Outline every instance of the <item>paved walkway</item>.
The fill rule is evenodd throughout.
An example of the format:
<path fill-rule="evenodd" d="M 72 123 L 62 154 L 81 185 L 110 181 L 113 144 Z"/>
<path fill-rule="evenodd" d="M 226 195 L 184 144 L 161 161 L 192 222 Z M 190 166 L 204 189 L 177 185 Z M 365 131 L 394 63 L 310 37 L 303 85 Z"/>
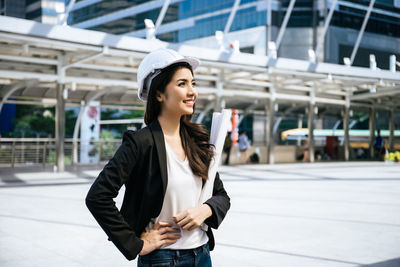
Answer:
<path fill-rule="evenodd" d="M 400 266 L 400 164 L 392 165 L 378 162 L 331 163 L 269 165 L 245 165 L 221 168 L 220 172 L 226 188 L 232 198 L 232 207 L 221 227 L 215 232 L 217 243 L 216 248 L 212 253 L 213 263 L 215 267 L 256 266 L 362 266 L 389 267 Z M 84 205 L 84 198 L 93 179 L 101 170 L 97 167 L 79 167 L 60 174 L 38 168 L 0 169 L 0 267 L 63 266 L 73 267 L 92 266 L 136 266 L 136 262 L 126 260 L 106 237 Z M 115 201 L 120 206 L 124 189 Z"/>

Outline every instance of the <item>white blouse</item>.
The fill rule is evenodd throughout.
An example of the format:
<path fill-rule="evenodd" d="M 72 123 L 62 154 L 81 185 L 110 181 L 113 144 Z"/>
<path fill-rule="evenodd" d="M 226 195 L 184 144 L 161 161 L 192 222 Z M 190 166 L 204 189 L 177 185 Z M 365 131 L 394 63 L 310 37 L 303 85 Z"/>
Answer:
<path fill-rule="evenodd" d="M 146 228 L 146 231 L 150 230 L 159 221 L 172 223 L 174 228 L 179 228 L 174 221 L 172 217 L 185 210 L 191 208 L 198 206 L 202 187 L 202 179 L 194 175 L 190 167 L 187 157 L 182 161 L 175 153 L 169 145 L 165 141 L 167 161 L 168 182 L 161 212 L 157 218 L 153 218 Z M 191 231 L 181 229 L 181 237 L 175 244 L 162 246 L 161 249 L 192 249 L 201 246 L 208 242 L 208 235 L 199 227 Z"/>

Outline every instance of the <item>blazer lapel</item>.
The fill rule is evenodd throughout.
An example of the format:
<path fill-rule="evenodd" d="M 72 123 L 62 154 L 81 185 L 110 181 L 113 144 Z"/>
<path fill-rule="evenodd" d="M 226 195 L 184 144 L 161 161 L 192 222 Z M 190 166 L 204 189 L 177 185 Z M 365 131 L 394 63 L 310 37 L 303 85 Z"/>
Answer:
<path fill-rule="evenodd" d="M 149 127 L 151 131 L 153 136 L 154 142 L 156 146 L 160 168 L 161 176 L 163 187 L 163 194 L 165 195 L 168 180 L 167 173 L 166 154 L 164 136 L 160 125 L 157 119 L 150 123 Z"/>

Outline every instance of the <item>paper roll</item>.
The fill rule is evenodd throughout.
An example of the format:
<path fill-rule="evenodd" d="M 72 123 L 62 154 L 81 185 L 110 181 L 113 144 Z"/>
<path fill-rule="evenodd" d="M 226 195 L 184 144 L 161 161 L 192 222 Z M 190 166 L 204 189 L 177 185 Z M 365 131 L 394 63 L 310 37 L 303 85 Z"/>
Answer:
<path fill-rule="evenodd" d="M 222 154 L 223 147 L 229 126 L 230 121 L 232 112 L 230 109 L 223 109 L 221 113 L 214 112 L 213 115 L 212 124 L 210 134 L 210 144 L 214 144 L 214 157 L 210 164 L 208 175 L 208 179 L 205 184 L 202 190 L 199 201 L 199 205 L 203 204 L 207 200 L 212 197 L 213 187 L 215 178 L 219 165 Z M 206 231 L 208 227 L 203 222 L 202 229 Z"/>

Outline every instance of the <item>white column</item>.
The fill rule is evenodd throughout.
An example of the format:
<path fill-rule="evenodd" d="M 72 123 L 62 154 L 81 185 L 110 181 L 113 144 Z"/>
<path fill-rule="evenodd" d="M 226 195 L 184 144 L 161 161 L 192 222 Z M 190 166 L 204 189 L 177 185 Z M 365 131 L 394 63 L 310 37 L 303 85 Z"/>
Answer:
<path fill-rule="evenodd" d="M 391 109 L 390 113 L 389 126 L 390 135 L 389 136 L 389 150 L 392 152 L 394 152 L 394 119 L 395 113 L 394 109 Z"/>
<path fill-rule="evenodd" d="M 343 120 L 344 139 L 344 144 L 343 142 L 344 148 L 344 157 L 345 161 L 349 161 L 350 157 L 350 153 L 349 136 L 349 126 L 350 108 L 347 106 L 346 105 L 344 109 Z"/>
<path fill-rule="evenodd" d="M 64 163 L 64 152 L 65 130 L 65 102 L 64 95 L 65 85 L 58 82 L 56 90 L 56 100 L 57 98 L 56 111 L 55 129 L 56 135 L 56 164 L 58 172 L 63 172 L 65 168 Z"/>
<path fill-rule="evenodd" d="M 369 149 L 370 153 L 369 155 L 372 160 L 374 157 L 374 147 L 375 137 L 376 119 L 376 114 L 375 107 L 371 107 L 369 113 Z"/>
<path fill-rule="evenodd" d="M 298 117 L 298 119 L 297 128 L 301 129 L 303 124 L 303 117 L 302 115 Z M 301 138 L 300 135 L 297 139 L 297 146 L 301 146 Z"/>
<path fill-rule="evenodd" d="M 267 100 L 266 109 L 266 133 L 267 153 L 267 163 L 270 164 L 274 164 L 274 133 L 273 129 L 274 123 L 274 112 L 275 112 L 274 108 L 275 104 L 275 100 L 271 99 L 270 98 L 268 102 Z"/>
<path fill-rule="evenodd" d="M 310 103 L 308 107 L 308 128 L 309 132 L 308 139 L 308 146 L 310 162 L 314 162 L 314 133 L 313 135 L 314 127 L 314 113 L 315 105 L 314 103 Z"/>

